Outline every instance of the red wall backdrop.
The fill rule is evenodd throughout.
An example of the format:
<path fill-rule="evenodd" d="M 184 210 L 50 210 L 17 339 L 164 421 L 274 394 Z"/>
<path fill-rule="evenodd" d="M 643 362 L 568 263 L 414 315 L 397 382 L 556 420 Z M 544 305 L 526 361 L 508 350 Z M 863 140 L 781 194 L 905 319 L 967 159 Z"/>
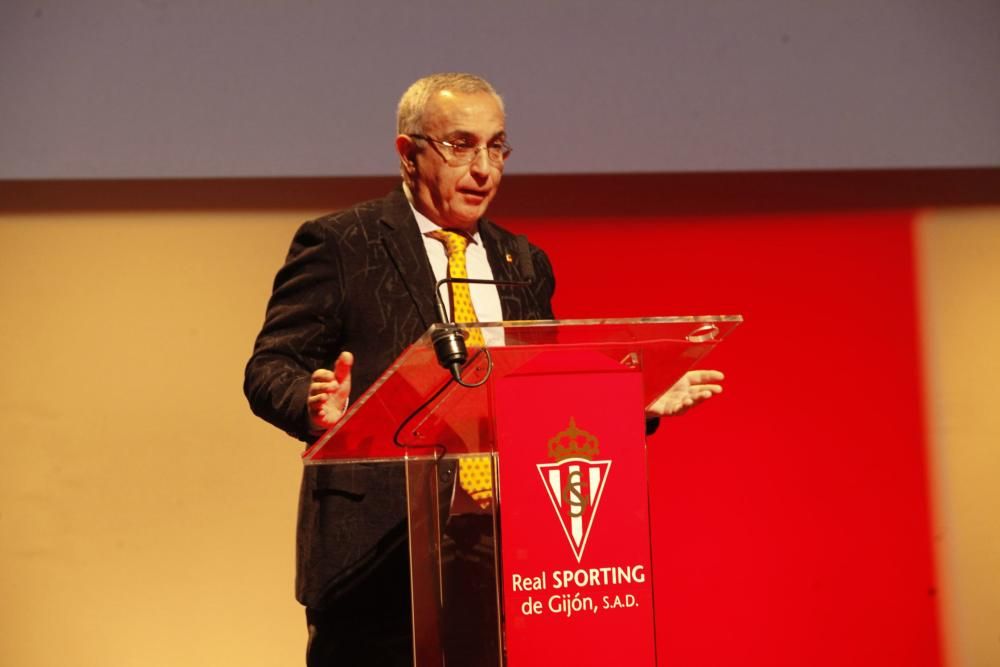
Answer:
<path fill-rule="evenodd" d="M 556 312 L 561 317 L 743 313 L 747 321 L 708 361 L 727 373 L 726 393 L 689 415 L 665 422 L 650 442 L 657 631 L 660 665 L 930 666 L 941 664 L 930 527 L 912 233 L 913 211 L 725 218 L 505 218 L 500 221 L 548 250 L 558 277 Z"/>

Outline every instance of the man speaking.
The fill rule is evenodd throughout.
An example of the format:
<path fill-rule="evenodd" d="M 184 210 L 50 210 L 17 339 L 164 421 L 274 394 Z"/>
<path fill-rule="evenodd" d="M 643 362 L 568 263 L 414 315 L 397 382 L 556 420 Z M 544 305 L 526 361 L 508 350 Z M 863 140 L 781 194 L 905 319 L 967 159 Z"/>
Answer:
<path fill-rule="evenodd" d="M 553 272 L 546 253 L 483 217 L 497 193 L 510 151 L 502 99 L 488 82 L 475 75 L 449 73 L 430 75 L 412 84 L 399 101 L 395 144 L 402 176 L 402 186 L 383 198 L 305 223 L 294 236 L 285 264 L 277 274 L 263 326 L 246 369 L 244 389 L 254 413 L 305 442 L 311 442 L 339 420 L 348 406 L 374 382 L 400 353 L 438 319 L 435 307 L 435 281 L 449 276 L 524 283 L 529 285 L 451 285 L 452 317 L 457 321 L 552 319 Z M 405 485 L 402 467 L 357 465 L 305 467 L 299 505 L 296 594 L 306 609 L 309 629 L 308 666 L 412 665 Z M 654 405 L 653 415 L 677 413 L 721 390 L 719 373 L 694 370 Z M 472 337 L 471 346 L 496 343 Z"/>

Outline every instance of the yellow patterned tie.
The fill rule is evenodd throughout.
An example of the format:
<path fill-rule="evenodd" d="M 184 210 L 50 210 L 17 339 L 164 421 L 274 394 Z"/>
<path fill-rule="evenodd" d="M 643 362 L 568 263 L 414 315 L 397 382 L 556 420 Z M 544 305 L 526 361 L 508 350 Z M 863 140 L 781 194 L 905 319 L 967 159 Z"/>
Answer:
<path fill-rule="evenodd" d="M 489 455 L 462 457 L 459 461 L 459 485 L 483 508 L 489 507 L 492 497 L 492 482 Z M 449 278 L 467 278 L 466 251 L 469 240 L 466 235 L 442 229 L 428 233 L 427 235 L 444 243 L 448 258 Z M 469 283 L 452 283 L 449 285 L 451 294 L 453 320 L 458 323 L 479 322 L 472 302 Z M 484 341 L 480 328 L 468 329 L 469 334 L 467 344 L 474 347 L 484 347 Z"/>
<path fill-rule="evenodd" d="M 485 509 L 490 505 L 492 497 L 492 482 L 489 455 L 475 455 L 473 456 L 465 456 L 459 459 L 459 483 L 462 489 L 481 507 Z"/>
<path fill-rule="evenodd" d="M 466 263 L 466 249 L 469 241 L 468 237 L 463 234 L 442 229 L 429 232 L 428 236 L 437 239 L 445 244 L 449 267 L 449 278 L 468 278 Z M 457 323 L 479 322 L 472 301 L 469 283 L 451 283 L 449 286 L 452 299 L 452 318 Z M 468 329 L 467 345 L 474 347 L 484 347 L 484 341 L 480 328 Z"/>

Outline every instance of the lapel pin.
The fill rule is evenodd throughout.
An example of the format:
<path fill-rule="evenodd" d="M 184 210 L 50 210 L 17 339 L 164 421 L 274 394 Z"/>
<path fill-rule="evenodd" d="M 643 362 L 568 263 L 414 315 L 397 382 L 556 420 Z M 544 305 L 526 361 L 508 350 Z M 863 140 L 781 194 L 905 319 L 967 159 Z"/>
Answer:
<path fill-rule="evenodd" d="M 507 262 L 509 263 L 513 263 L 513 258 L 511 254 L 509 253 L 508 252 L 505 256 Z"/>

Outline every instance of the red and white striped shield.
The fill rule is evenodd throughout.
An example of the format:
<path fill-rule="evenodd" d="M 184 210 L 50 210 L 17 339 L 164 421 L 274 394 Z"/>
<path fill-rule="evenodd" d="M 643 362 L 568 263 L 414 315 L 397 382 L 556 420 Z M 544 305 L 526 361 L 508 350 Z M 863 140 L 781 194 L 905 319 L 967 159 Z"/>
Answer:
<path fill-rule="evenodd" d="M 612 461 L 608 460 L 589 460 L 582 458 L 568 458 L 556 463 L 536 464 L 549 497 L 576 558 L 579 563 L 582 558 L 610 469 Z"/>

